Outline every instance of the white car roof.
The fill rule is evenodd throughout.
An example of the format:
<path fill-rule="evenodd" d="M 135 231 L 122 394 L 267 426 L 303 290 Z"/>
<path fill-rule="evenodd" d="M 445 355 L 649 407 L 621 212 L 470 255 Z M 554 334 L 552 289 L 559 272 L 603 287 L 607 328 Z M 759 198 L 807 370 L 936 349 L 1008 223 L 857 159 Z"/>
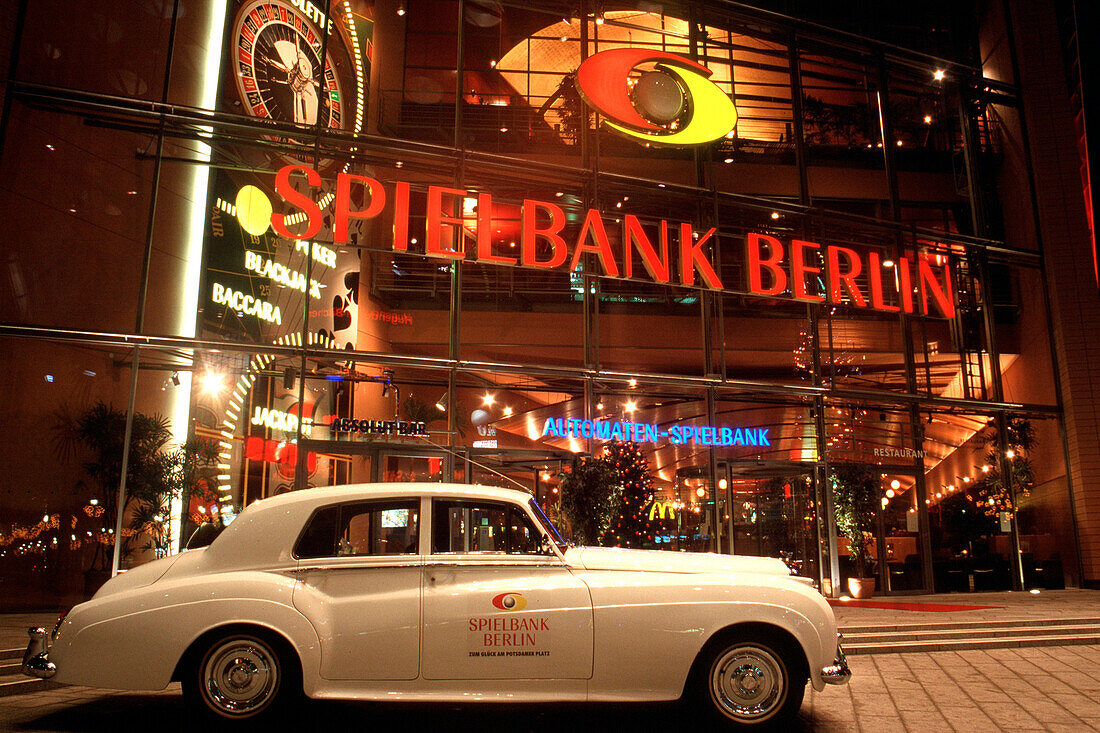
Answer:
<path fill-rule="evenodd" d="M 486 499 L 525 504 L 531 495 L 525 491 L 496 487 L 456 484 L 392 482 L 325 487 L 295 491 L 257 501 L 247 506 L 206 551 L 208 562 L 221 570 L 276 565 L 292 562 L 292 548 L 305 523 L 316 508 L 334 503 L 397 497 L 419 498 L 424 497 Z"/>
<path fill-rule="evenodd" d="M 509 501 L 525 501 L 531 494 L 523 490 L 479 485 L 415 482 L 390 482 L 386 483 L 367 483 L 315 488 L 293 491 L 253 502 L 249 507 L 259 506 L 265 509 L 301 503 L 310 503 L 318 506 L 334 502 L 352 501 L 360 499 L 367 500 L 386 497 L 419 497 L 424 496 L 462 498 L 487 498 Z"/>

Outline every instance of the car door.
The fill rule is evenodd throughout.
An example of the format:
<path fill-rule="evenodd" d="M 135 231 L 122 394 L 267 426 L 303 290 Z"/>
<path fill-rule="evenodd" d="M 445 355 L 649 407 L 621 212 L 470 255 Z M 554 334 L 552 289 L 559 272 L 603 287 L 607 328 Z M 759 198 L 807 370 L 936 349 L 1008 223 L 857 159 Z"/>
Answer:
<path fill-rule="evenodd" d="M 321 648 L 321 678 L 333 680 L 409 680 L 418 677 L 422 556 L 419 550 L 420 499 L 403 499 L 352 502 L 323 508 L 313 515 L 295 548 L 298 564 L 293 604 L 312 623 L 319 636 Z"/>
<path fill-rule="evenodd" d="M 523 508 L 509 503 L 477 500 L 433 499 L 431 507 L 431 551 L 424 564 L 422 675 L 427 679 L 586 679 L 591 676 L 593 634 L 591 598 L 587 587 L 557 555 L 542 551 L 542 536 Z"/>

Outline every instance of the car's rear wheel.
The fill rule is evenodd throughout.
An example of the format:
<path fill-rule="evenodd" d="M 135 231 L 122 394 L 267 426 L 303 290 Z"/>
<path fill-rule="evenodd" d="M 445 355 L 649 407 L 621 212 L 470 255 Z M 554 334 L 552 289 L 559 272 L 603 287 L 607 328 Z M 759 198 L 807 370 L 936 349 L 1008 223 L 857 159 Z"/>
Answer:
<path fill-rule="evenodd" d="M 266 635 L 257 633 L 231 633 L 207 640 L 196 651 L 193 664 L 183 680 L 185 696 L 206 716 L 222 720 L 240 720 L 271 716 L 274 709 L 281 707 L 296 685 L 294 665 L 280 645 Z"/>
<path fill-rule="evenodd" d="M 727 636 L 712 647 L 697 678 L 698 696 L 716 722 L 735 728 L 766 729 L 779 728 L 793 719 L 801 706 L 807 681 L 794 648 L 776 635 L 746 633 Z"/>

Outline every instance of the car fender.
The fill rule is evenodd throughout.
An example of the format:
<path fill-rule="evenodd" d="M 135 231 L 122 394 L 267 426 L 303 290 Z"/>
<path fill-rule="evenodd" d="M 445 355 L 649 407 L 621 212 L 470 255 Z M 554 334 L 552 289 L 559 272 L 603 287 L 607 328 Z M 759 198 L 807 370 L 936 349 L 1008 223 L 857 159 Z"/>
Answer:
<path fill-rule="evenodd" d="M 308 694 L 319 667 L 320 654 L 317 636 L 311 624 L 291 605 L 294 578 L 289 575 L 259 572 L 239 572 L 173 583 L 162 581 L 151 586 L 108 596 L 76 606 L 66 618 L 50 646 L 51 659 L 57 666 L 56 682 L 120 689 L 158 690 L 167 686 L 183 654 L 201 636 L 222 626 L 245 624 L 266 628 L 285 637 L 301 659 L 304 685 Z"/>
<path fill-rule="evenodd" d="M 790 634 L 801 646 L 809 667 L 810 679 L 816 689 L 821 689 L 820 668 L 832 661 L 836 649 L 835 621 L 826 601 L 810 587 L 784 579 L 661 573 L 586 572 L 582 575 L 592 591 L 596 645 L 596 659 L 590 699 L 615 701 L 676 699 L 682 694 L 693 664 L 708 641 L 723 630 L 735 625 L 752 623 L 772 625 Z"/>

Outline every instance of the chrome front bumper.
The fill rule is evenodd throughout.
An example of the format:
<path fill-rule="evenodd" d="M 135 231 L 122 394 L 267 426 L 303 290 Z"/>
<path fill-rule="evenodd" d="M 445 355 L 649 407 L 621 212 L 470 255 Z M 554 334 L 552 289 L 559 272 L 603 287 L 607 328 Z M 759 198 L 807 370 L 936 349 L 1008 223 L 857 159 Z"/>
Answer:
<path fill-rule="evenodd" d="M 825 667 L 821 670 L 821 676 L 823 681 L 828 684 L 839 685 L 848 683 L 851 677 L 851 672 L 841 645 L 841 635 L 838 633 L 836 656 L 832 665 Z"/>
<path fill-rule="evenodd" d="M 22 670 L 25 675 L 42 679 L 48 679 L 54 676 L 57 670 L 56 665 L 48 659 L 48 632 L 43 627 L 33 627 L 28 629 L 30 639 L 22 661 Z"/>

